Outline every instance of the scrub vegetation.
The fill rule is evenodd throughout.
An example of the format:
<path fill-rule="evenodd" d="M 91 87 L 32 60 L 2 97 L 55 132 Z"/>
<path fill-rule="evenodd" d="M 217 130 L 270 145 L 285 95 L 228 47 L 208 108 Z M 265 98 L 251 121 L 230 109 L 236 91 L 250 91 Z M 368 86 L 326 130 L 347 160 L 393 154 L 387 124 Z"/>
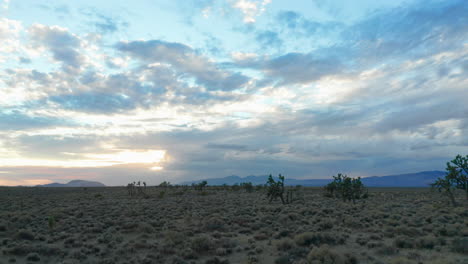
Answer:
<path fill-rule="evenodd" d="M 156 187 L 134 184 L 126 187 L 86 188 L 44 188 L 30 187 L 0 188 L 0 263 L 279 263 L 305 264 L 310 263 L 461 263 L 468 263 L 468 205 L 462 183 L 453 179 L 453 168 L 457 163 L 451 162 L 446 177 L 451 182 L 450 199 L 429 188 L 365 188 L 358 178 L 354 179 L 342 174 L 336 175 L 333 183 L 321 188 L 284 186 L 284 177 L 276 179 L 271 177 L 265 185 L 255 186 L 245 182 L 234 186 L 208 186 L 204 182 L 191 186 L 177 186 L 166 182 Z M 462 166 L 456 169 L 459 173 L 463 170 Z"/>

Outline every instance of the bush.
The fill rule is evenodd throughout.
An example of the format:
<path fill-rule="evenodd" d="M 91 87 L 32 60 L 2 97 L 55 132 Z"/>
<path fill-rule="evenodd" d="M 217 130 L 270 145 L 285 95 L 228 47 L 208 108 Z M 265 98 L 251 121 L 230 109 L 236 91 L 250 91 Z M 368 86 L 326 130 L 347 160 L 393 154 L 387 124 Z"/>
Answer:
<path fill-rule="evenodd" d="M 307 256 L 308 263 L 315 264 L 354 264 L 358 262 L 355 256 L 347 254 L 343 254 L 335 251 L 331 249 L 327 246 L 321 246 L 323 247 L 318 247 L 312 249 Z"/>
<path fill-rule="evenodd" d="M 205 190 L 204 189 L 207 185 L 207 181 L 204 180 L 204 181 L 197 183 L 198 184 L 193 183 L 192 186 L 195 190 L 201 191 Z"/>
<path fill-rule="evenodd" d="M 295 247 L 293 240 L 292 240 L 289 238 L 285 238 L 280 240 L 275 243 L 276 244 L 276 248 L 281 251 L 287 251 Z"/>
<path fill-rule="evenodd" d="M 418 246 L 419 248 L 432 249 L 438 244 L 438 241 L 436 237 L 434 236 L 427 236 L 420 238 L 418 241 Z"/>
<path fill-rule="evenodd" d="M 379 255 L 386 255 L 388 256 L 397 254 L 399 252 L 398 248 L 391 246 L 382 246 L 376 250 L 376 253 Z"/>
<path fill-rule="evenodd" d="M 316 245 L 317 246 L 324 244 L 333 245 L 344 244 L 346 240 L 346 238 L 345 237 L 338 234 L 335 234 L 327 232 L 314 233 L 312 232 L 308 232 L 297 235 L 294 239 L 297 245 L 302 246 Z"/>
<path fill-rule="evenodd" d="M 40 261 L 40 258 L 38 254 L 34 252 L 33 253 L 29 253 L 26 258 L 28 261 L 32 261 L 35 262 Z"/>
<path fill-rule="evenodd" d="M 416 243 L 415 243 L 414 239 L 407 237 L 397 237 L 394 241 L 394 245 L 399 248 L 414 248 Z"/>
<path fill-rule="evenodd" d="M 18 239 L 27 240 L 34 240 L 34 235 L 31 231 L 27 230 L 23 230 L 25 229 L 18 231 L 18 233 L 16 235 Z"/>
<path fill-rule="evenodd" d="M 200 253 L 202 252 L 206 252 L 212 249 L 213 249 L 214 244 L 210 238 L 210 237 L 203 235 L 202 236 L 196 237 L 192 239 L 191 244 L 191 249 L 195 251 Z"/>
<path fill-rule="evenodd" d="M 250 193 L 252 192 L 254 188 L 253 189 L 253 184 L 250 182 L 244 182 L 246 183 L 241 183 L 240 186 L 242 188 L 247 192 Z"/>
<path fill-rule="evenodd" d="M 164 181 L 160 183 L 159 186 L 160 187 L 164 188 L 168 188 L 172 186 L 170 182 L 166 181 Z"/>
<path fill-rule="evenodd" d="M 333 176 L 334 180 L 330 183 L 324 187 L 326 197 L 334 197 L 341 198 L 345 201 L 353 201 L 354 204 L 356 199 L 363 199 L 368 198 L 368 193 L 365 187 L 361 181 L 360 177 L 356 178 L 352 178 L 340 173 L 336 176 Z"/>
<path fill-rule="evenodd" d="M 451 250 L 454 252 L 464 254 L 468 254 L 468 238 L 466 237 L 462 238 L 459 238 L 455 239 L 452 241 Z"/>

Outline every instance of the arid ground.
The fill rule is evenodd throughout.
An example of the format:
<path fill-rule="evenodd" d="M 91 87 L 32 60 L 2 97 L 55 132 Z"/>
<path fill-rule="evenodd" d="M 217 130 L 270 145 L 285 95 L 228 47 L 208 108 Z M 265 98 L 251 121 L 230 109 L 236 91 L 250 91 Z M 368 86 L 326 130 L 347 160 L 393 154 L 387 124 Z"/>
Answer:
<path fill-rule="evenodd" d="M 460 205 L 453 209 L 447 199 L 429 189 L 370 189 L 370 198 L 354 204 L 324 197 L 321 188 L 301 188 L 294 193 L 296 199 L 292 204 L 282 205 L 280 201 L 269 203 L 263 190 L 259 190 L 248 193 L 243 190 L 236 191 L 210 187 L 202 192 L 188 188 L 146 188 L 147 197 L 130 197 L 125 188 L 114 187 L 104 188 L 6 188 L 0 188 L 0 263 L 338 263 L 468 263 L 468 205 L 462 194 L 457 197 Z"/>

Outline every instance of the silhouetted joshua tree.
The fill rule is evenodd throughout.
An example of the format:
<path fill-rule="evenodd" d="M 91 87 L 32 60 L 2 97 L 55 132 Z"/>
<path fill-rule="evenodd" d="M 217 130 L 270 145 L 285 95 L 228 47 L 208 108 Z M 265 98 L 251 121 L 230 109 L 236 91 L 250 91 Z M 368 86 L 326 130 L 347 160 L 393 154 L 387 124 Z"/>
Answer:
<path fill-rule="evenodd" d="M 267 197 L 269 198 L 269 202 L 270 202 L 275 199 L 280 198 L 282 203 L 285 204 L 285 201 L 283 196 L 284 190 L 284 177 L 280 173 L 278 179 L 280 180 L 276 181 L 274 180 L 271 174 L 270 174 L 266 184 L 267 186 Z"/>

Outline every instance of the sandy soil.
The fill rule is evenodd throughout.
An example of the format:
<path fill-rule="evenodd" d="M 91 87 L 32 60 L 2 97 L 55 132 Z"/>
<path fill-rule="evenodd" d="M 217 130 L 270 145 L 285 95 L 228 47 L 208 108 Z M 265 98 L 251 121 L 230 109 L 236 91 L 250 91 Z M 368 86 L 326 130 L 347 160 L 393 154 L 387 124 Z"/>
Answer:
<path fill-rule="evenodd" d="M 457 198 L 462 205 L 452 208 L 446 199 L 428 189 L 371 189 L 371 197 L 354 205 L 324 197 L 320 188 L 302 188 L 295 192 L 296 201 L 284 206 L 278 201 L 269 203 L 263 190 L 248 192 L 209 188 L 204 191 L 196 191 L 189 188 L 176 188 L 164 189 L 153 187 L 147 187 L 147 197 L 129 197 L 125 188 L 0 188 L 0 263 L 280 263 L 468 263 L 468 205 L 462 194 Z"/>

